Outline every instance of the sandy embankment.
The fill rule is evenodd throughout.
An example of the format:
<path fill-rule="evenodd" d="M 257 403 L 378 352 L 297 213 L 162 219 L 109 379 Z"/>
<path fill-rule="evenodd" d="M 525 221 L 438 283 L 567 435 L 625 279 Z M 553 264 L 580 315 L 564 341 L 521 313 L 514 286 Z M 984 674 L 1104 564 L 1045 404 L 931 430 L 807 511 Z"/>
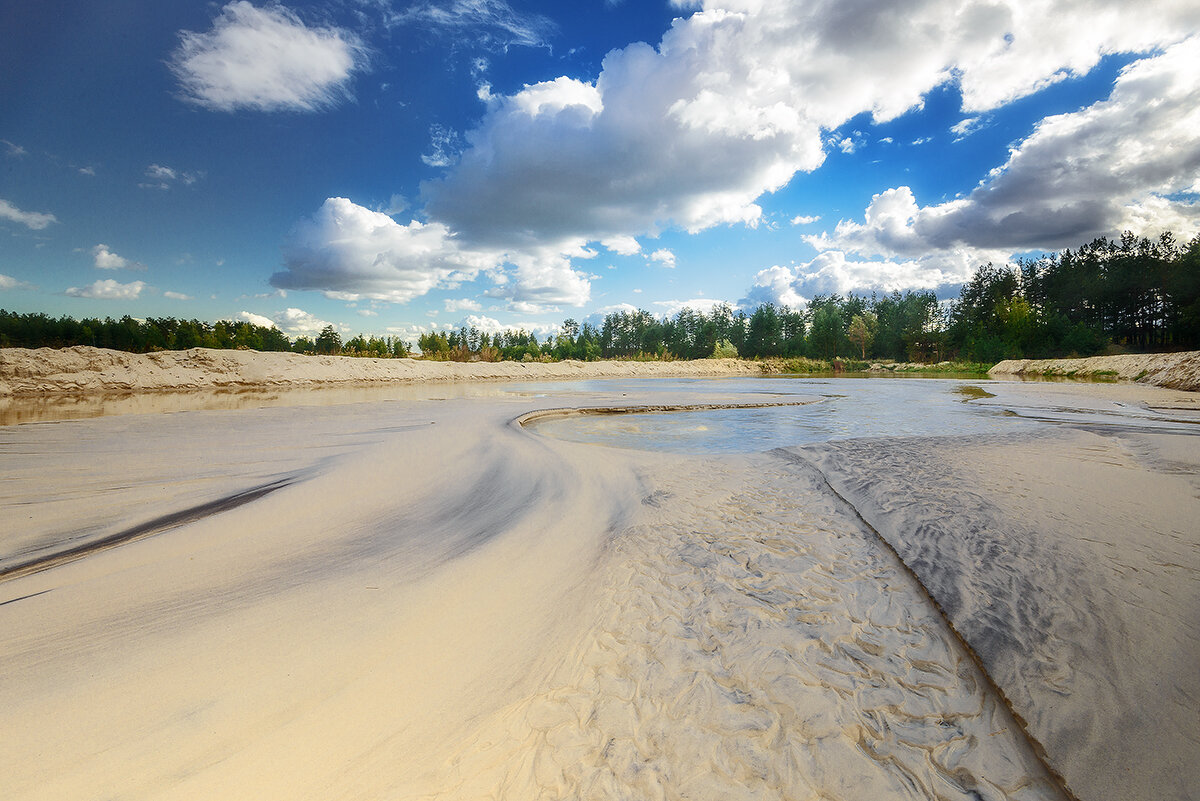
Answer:
<path fill-rule="evenodd" d="M 0 348 L 0 397 L 57 394 L 164 392 L 186 390 L 296 388 L 323 386 L 491 380 L 514 381 L 556 379 L 680 377 L 709 377 L 762 374 L 759 364 L 733 359 L 662 362 L 609 361 L 585 362 L 571 360 L 554 363 L 526 362 L 440 362 L 409 359 L 382 359 L 197 348 L 188 350 L 136 354 L 84 346 L 59 349 Z"/>
<path fill-rule="evenodd" d="M 1005 360 L 989 369 L 989 375 L 996 377 L 1012 376 L 1035 377 L 1110 377 L 1158 386 L 1200 392 L 1200 351 L 1164 354 L 1131 354 L 1070 359 L 1022 360 Z"/>

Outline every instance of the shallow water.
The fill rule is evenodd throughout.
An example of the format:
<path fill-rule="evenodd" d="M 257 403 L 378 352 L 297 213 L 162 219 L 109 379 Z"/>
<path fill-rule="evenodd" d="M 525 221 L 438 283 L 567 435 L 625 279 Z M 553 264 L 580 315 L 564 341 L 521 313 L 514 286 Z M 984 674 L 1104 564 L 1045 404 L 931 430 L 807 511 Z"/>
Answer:
<path fill-rule="evenodd" d="M 722 390 L 737 394 L 743 401 L 787 401 L 790 396 L 816 396 L 817 402 L 803 405 L 763 408 L 559 417 L 532 421 L 531 427 L 541 435 L 569 441 L 654 451 L 681 453 L 745 453 L 830 440 L 885 436 L 936 436 L 950 433 L 979 435 L 1012 431 L 1027 427 L 1029 422 L 1015 419 L 1002 408 L 977 406 L 961 391 L 980 382 L 940 379 L 913 381 L 845 378 L 833 379 L 745 379 L 723 383 Z"/>

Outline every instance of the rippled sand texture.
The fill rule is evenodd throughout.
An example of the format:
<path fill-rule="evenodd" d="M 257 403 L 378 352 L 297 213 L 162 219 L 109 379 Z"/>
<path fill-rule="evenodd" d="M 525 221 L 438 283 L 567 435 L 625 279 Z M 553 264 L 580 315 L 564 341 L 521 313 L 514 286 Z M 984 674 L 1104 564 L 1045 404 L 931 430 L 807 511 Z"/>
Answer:
<path fill-rule="evenodd" d="M 658 465 L 636 522 L 612 539 L 590 629 L 539 692 L 488 716 L 443 769 L 408 790 L 428 798 L 483 799 L 1045 799 L 1059 796 L 1014 724 L 916 583 L 810 467 L 765 454 L 754 458 L 678 461 Z"/>
<path fill-rule="evenodd" d="M 1200 565 L 1200 503 L 1196 481 L 1199 437 L 1100 433 L 1064 428 L 1037 435 L 966 440 L 934 439 L 853 441 L 807 446 L 800 452 L 820 464 L 833 483 L 889 541 L 920 578 L 976 652 L 1072 790 L 1083 799 L 1127 798 L 1194 799 L 1200 787 Z"/>

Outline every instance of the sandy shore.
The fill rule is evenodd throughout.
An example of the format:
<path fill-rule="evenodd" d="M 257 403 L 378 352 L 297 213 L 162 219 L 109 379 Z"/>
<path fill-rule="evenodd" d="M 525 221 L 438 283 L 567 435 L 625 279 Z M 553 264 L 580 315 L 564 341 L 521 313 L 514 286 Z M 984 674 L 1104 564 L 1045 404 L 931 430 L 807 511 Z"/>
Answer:
<path fill-rule="evenodd" d="M 998 363 L 989 370 L 990 375 L 998 377 L 1014 376 L 1033 377 L 1076 377 L 1080 378 L 1099 377 L 1118 379 L 1183 390 L 1200 391 L 1200 351 L 1164 354 L 1134 354 L 1068 359 L 1030 360 L 1008 360 Z"/>
<path fill-rule="evenodd" d="M 340 385 L 439 382 L 656 377 L 703 377 L 762 374 L 756 363 L 732 359 L 667 362 L 608 361 L 592 362 L 442 362 L 411 359 L 382 359 L 231 350 L 197 349 L 138 354 L 81 346 L 59 349 L 0 348 L 0 396 L 150 392 L 226 389 L 282 389 Z"/>
<path fill-rule="evenodd" d="M 15 524 L 0 539 L 0 568 L 46 557 L 45 569 L 0 575 L 0 718 L 8 735 L 0 755 L 6 798 L 617 799 L 843 798 L 1062 799 L 1059 775 L 1078 798 L 1186 798 L 1198 784 L 1200 621 L 1200 476 L 1190 394 L 1140 385 L 986 383 L 986 393 L 950 381 L 742 379 L 578 385 L 380 399 L 356 396 L 353 403 L 140 414 L 0 427 L 0 511 Z M 519 417 L 562 408 L 635 405 L 662 409 L 753 403 L 805 404 L 760 409 L 763 415 L 811 410 L 815 420 L 855 419 L 852 435 L 795 448 L 725 455 L 658 453 L 554 439 L 514 423 Z M 862 409 L 891 409 L 900 397 L 905 419 L 955 409 L 997 433 L 962 438 L 936 418 L 905 437 L 885 437 Z M 67 561 L 53 555 L 131 533 L 122 544 Z M 636 442 L 638 415 L 620 415 L 623 428 Z"/>

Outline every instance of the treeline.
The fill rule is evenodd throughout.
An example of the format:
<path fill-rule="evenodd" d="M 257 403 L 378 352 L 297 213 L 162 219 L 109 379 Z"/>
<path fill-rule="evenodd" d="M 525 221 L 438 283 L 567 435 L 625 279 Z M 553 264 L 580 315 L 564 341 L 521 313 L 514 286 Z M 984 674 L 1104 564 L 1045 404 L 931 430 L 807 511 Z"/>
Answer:
<path fill-rule="evenodd" d="M 1127 233 L 1118 240 L 1098 239 L 1082 247 L 1002 267 L 982 265 L 962 288 L 957 300 L 942 304 L 932 292 L 817 296 L 800 311 L 764 303 L 749 313 L 723 303 L 706 312 L 687 308 L 670 317 L 657 317 L 642 309 L 608 314 L 599 325 L 567 319 L 556 334 L 540 342 L 534 334 L 519 329 L 490 334 L 473 327 L 421 335 L 418 345 L 425 358 L 462 360 L 593 360 L 603 358 L 694 359 L 710 356 L 840 358 L 933 362 L 949 359 L 977 362 L 1097 354 L 1112 346 L 1137 351 L 1200 349 L 1200 236 L 1180 247 L 1169 232 L 1154 241 Z M 0 346 L 29 347 L 87 345 L 136 352 L 204 347 L 388 357 L 408 356 L 409 344 L 397 337 L 357 336 L 345 342 L 331 325 L 314 338 L 300 337 L 293 341 L 276 328 L 231 321 L 206 322 L 168 318 L 77 319 L 0 311 Z"/>
<path fill-rule="evenodd" d="M 599 326 L 567 319 L 558 333 L 541 342 L 531 333 L 514 329 L 492 335 L 473 327 L 421 335 L 417 345 L 427 358 L 459 360 L 543 360 L 619 358 L 632 359 L 695 359 L 721 355 L 750 357 L 809 357 L 823 359 L 852 355 L 904 360 L 921 359 L 937 354 L 942 319 L 938 301 L 932 292 L 895 293 L 881 297 L 819 296 L 802 311 L 762 304 L 749 314 L 723 303 L 706 312 L 684 308 L 672 317 L 659 318 L 644 310 L 609 313 Z"/>
<path fill-rule="evenodd" d="M 183 350 L 195 347 L 325 354 L 357 355 L 381 357 L 409 355 L 408 345 L 398 337 L 365 337 L 361 335 L 343 343 L 339 333 L 331 326 L 326 326 L 316 338 L 299 337 L 293 341 L 277 328 L 257 325 L 246 321 L 218 321 L 214 323 L 170 318 L 148 318 L 142 321 L 126 315 L 118 320 L 111 318 L 87 318 L 80 320 L 65 316 L 54 318 L 42 313 L 21 314 L 0 309 L 0 347 L 62 347 L 85 345 L 138 353 L 160 350 Z"/>
<path fill-rule="evenodd" d="M 609 313 L 598 326 L 567 319 L 558 334 L 541 343 L 526 331 L 511 331 L 491 336 L 474 328 L 422 336 L 418 345 L 429 358 L 466 360 L 639 358 L 692 359 L 712 356 L 840 358 L 930 362 L 945 360 L 992 363 L 1008 358 L 1041 358 L 1095 355 L 1113 346 L 1132 351 L 1200 349 L 1200 236 L 1180 247 L 1169 232 L 1153 240 L 1127 233 L 1118 240 L 1098 239 L 1087 245 L 1036 259 L 1019 260 L 1015 266 L 981 265 L 953 302 L 941 303 L 932 292 L 817 296 L 802 311 L 764 303 L 749 313 L 721 304 L 706 312 L 685 308 L 672 317 L 659 318 L 644 310 Z"/>
<path fill-rule="evenodd" d="M 977 361 L 996 361 L 1006 358 L 1039 358 L 1100 353 L 1110 345 L 1137 352 L 1200 349 L 1200 236 L 1180 247 L 1169 232 L 1154 240 L 1126 233 L 1117 241 L 1101 238 L 1081 247 L 1037 259 L 1018 261 L 1016 267 L 982 266 L 962 289 L 948 316 L 947 339 L 951 347 Z"/>

